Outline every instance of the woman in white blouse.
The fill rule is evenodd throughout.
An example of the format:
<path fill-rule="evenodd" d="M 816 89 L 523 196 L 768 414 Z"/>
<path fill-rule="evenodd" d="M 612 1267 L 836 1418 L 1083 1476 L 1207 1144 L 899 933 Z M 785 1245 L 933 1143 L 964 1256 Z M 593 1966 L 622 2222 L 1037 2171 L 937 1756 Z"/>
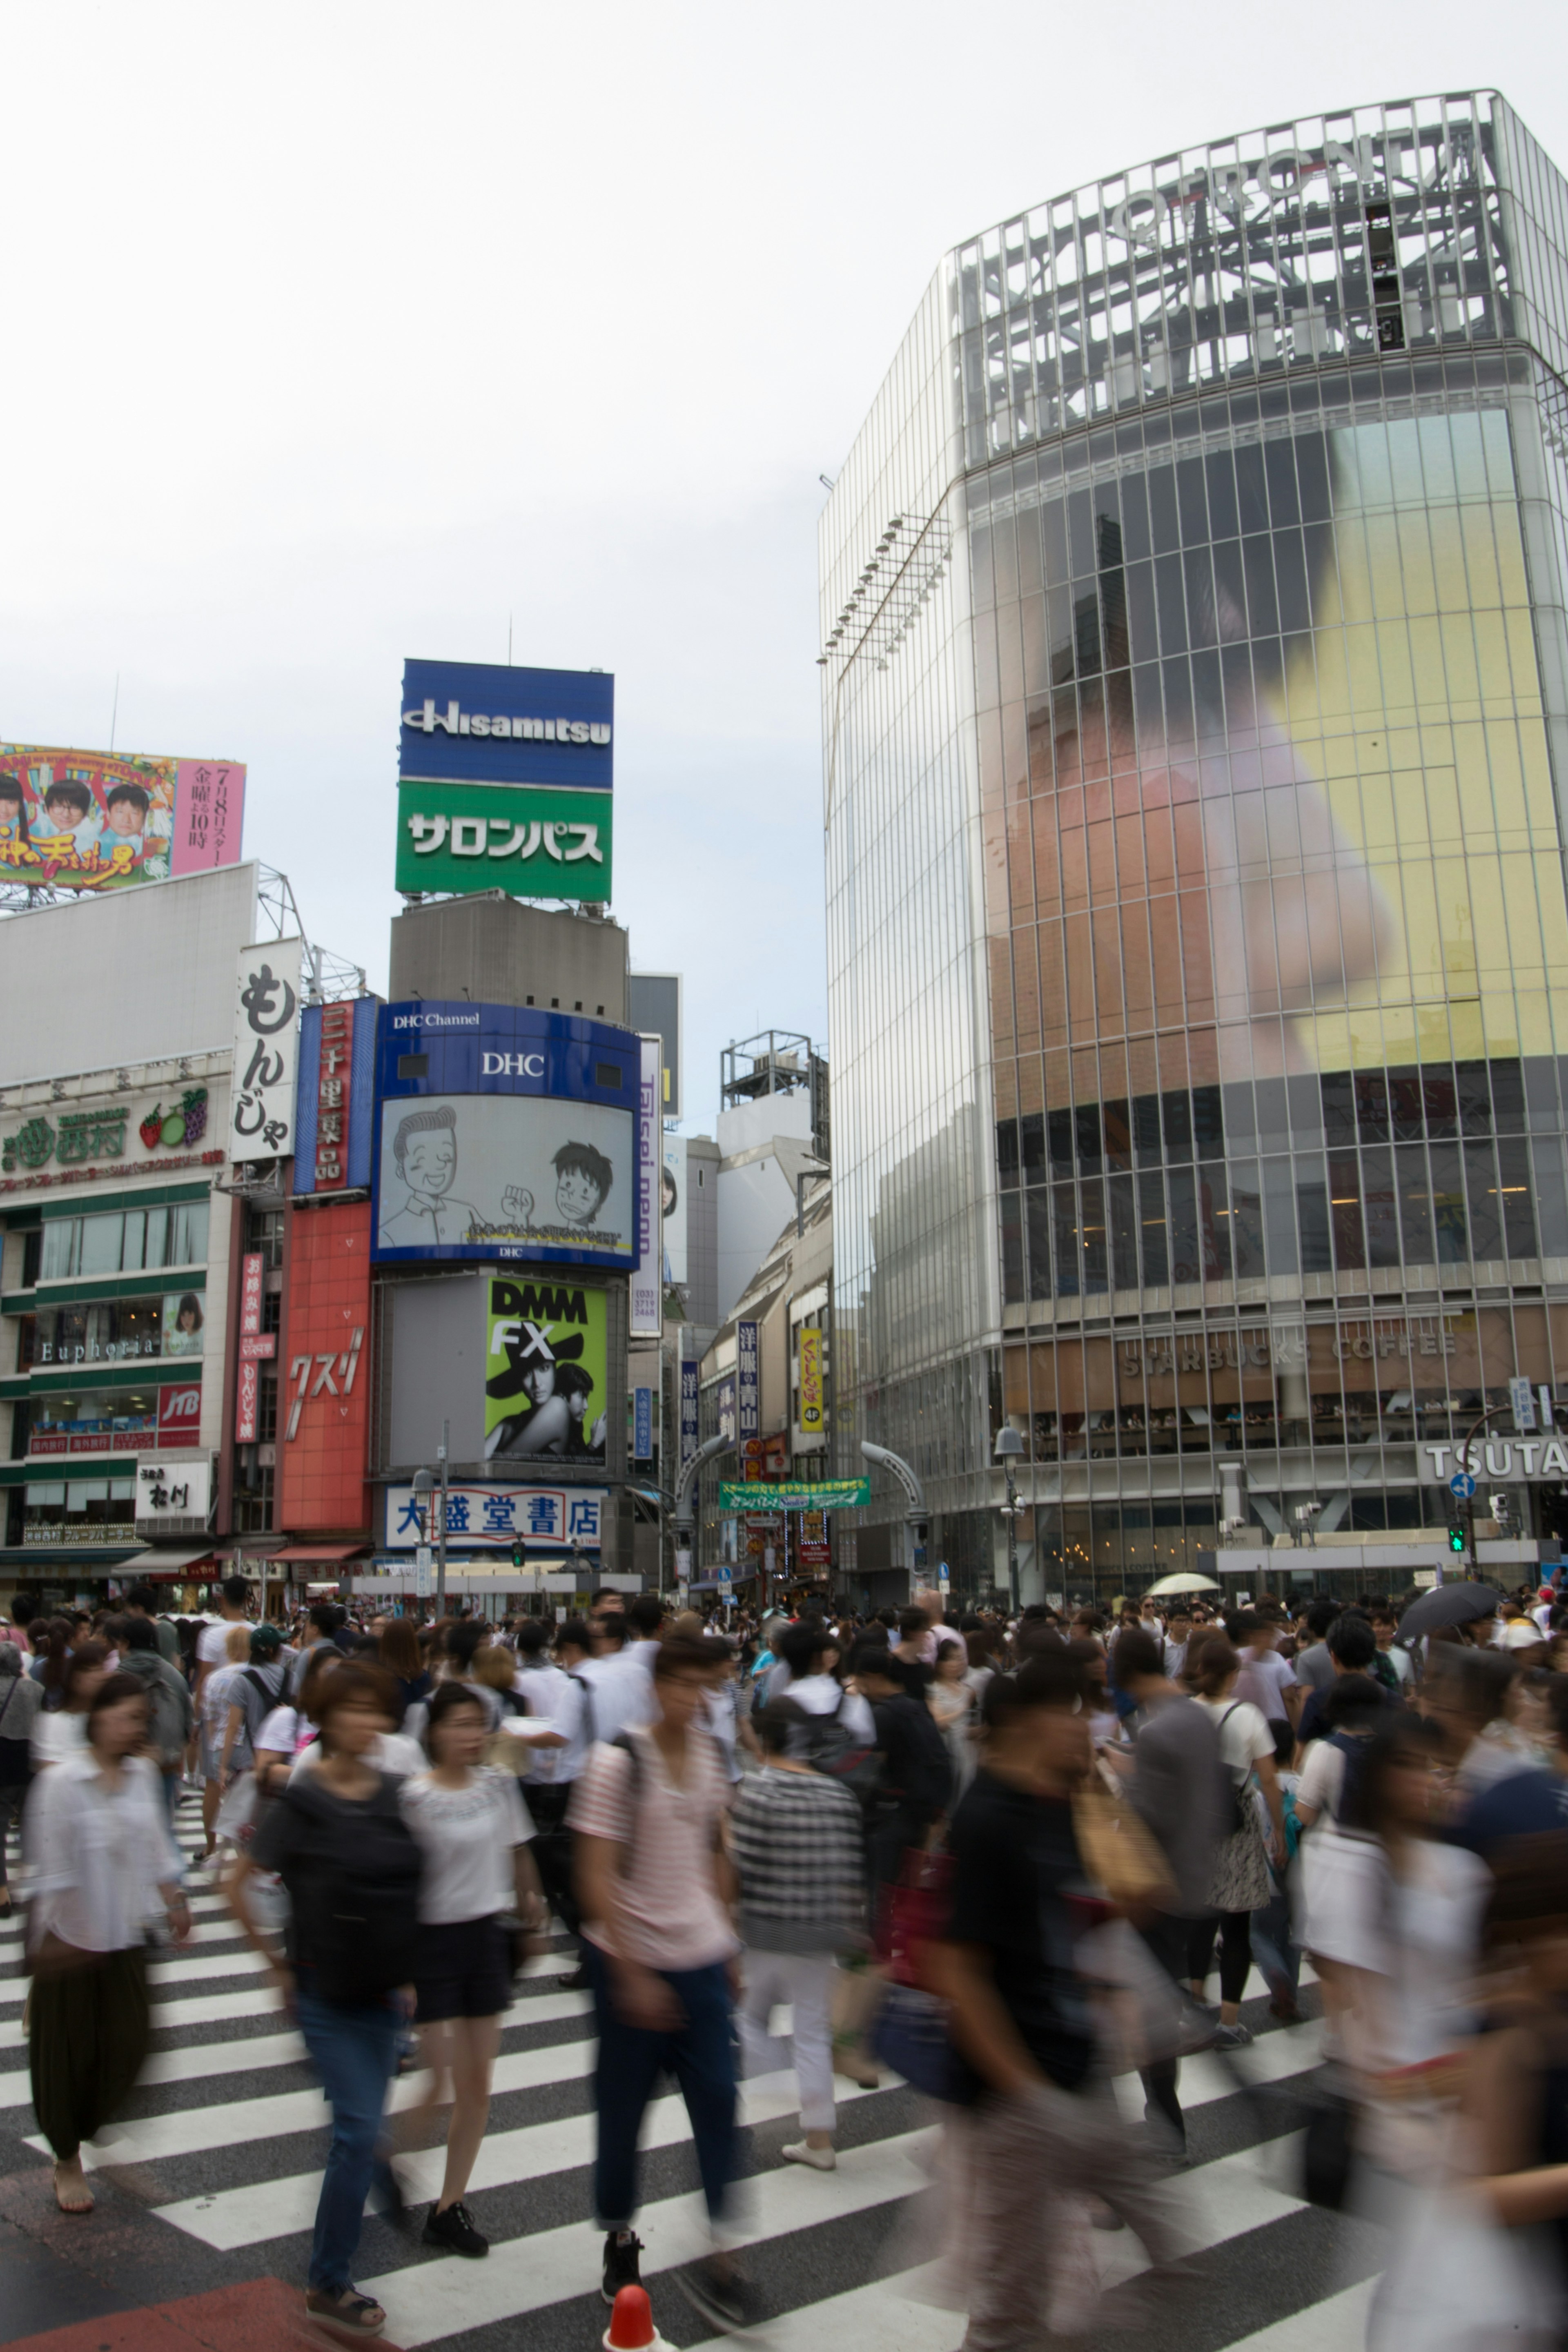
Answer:
<path fill-rule="evenodd" d="M 480 1694 L 460 1682 L 440 1684 L 431 1699 L 426 1735 L 431 1767 L 400 1783 L 400 1808 L 424 1859 L 418 1907 L 423 1932 L 416 1982 L 422 2053 L 431 2069 L 431 2105 L 449 2068 L 454 2092 L 442 2191 L 426 2221 L 424 2242 L 471 2258 L 485 2255 L 489 2245 L 463 2200 L 487 2124 L 492 2069 L 500 2041 L 501 2014 L 510 1999 L 511 1957 L 499 1915 L 514 1907 L 532 1930 L 542 1928 L 546 1914 L 538 1874 L 528 1848 L 534 1831 L 513 1774 L 481 1763 L 489 1724 Z"/>
<path fill-rule="evenodd" d="M 188 1937 L 190 1922 L 157 1765 L 135 1752 L 147 1737 L 147 1703 L 144 1684 L 129 1673 L 100 1677 L 85 1714 L 85 1742 L 43 1774 L 29 1801 L 23 1836 L 34 1889 L 26 1943 L 33 1980 L 28 2008 L 31 2090 L 38 2123 L 54 2153 L 56 2201 L 67 2213 L 88 2213 L 94 2203 L 83 2174 L 79 2147 L 108 2122 L 137 2079 L 151 2034 L 144 1933 L 151 1921 L 164 1917 L 176 1943 Z"/>
<path fill-rule="evenodd" d="M 61 1685 L 62 1703 L 56 1710 L 40 1712 L 34 1722 L 30 1743 L 32 1763 L 35 1773 L 82 1753 L 87 1746 L 89 1710 L 97 1693 L 109 1677 L 108 1647 L 102 1641 L 85 1641 L 65 1657 Z"/>

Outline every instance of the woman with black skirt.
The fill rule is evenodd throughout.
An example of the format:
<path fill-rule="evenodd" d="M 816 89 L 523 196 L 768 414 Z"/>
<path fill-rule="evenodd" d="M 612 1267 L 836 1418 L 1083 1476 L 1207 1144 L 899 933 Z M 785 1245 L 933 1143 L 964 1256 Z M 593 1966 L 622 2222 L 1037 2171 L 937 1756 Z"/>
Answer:
<path fill-rule="evenodd" d="M 534 1831 L 513 1774 L 481 1763 L 489 1723 L 481 1696 L 462 1683 L 439 1685 L 430 1702 L 426 1738 L 431 1768 L 400 1783 L 402 1811 L 424 1858 L 419 1903 L 421 1930 L 416 1979 L 422 2055 L 431 2073 L 431 2105 L 448 2070 L 454 2092 L 443 2188 L 425 2224 L 424 2242 L 475 2258 L 489 2248 L 463 2200 L 488 2121 L 491 2074 L 500 2042 L 501 2013 L 510 2001 L 511 1953 L 500 1916 L 514 1908 L 531 1930 L 542 1928 L 546 1908 L 528 1843 Z"/>
<path fill-rule="evenodd" d="M 89 1702 L 84 1746 L 44 1772 L 29 1796 L 24 1835 L 33 1889 L 26 1944 L 33 1981 L 28 2006 L 31 2089 L 38 2123 L 54 2153 L 56 2200 L 65 2213 L 89 2214 L 94 2202 L 83 2173 L 79 2148 L 110 2119 L 140 2074 L 151 2035 L 145 1937 L 149 1924 L 164 1918 L 176 1943 L 188 1937 L 190 1919 L 157 1766 L 138 1753 L 147 1735 L 147 1695 L 140 1679 L 125 1672 L 103 1679 Z"/>

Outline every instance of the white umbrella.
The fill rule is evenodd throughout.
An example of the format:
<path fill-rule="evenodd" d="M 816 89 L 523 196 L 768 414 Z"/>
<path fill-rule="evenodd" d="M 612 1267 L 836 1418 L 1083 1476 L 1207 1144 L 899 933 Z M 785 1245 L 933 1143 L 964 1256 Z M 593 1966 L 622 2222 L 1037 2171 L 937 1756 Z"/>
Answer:
<path fill-rule="evenodd" d="M 1208 1591 L 1219 1591 L 1219 1587 L 1215 1580 L 1193 1571 L 1179 1571 L 1167 1576 L 1148 1588 L 1145 1597 L 1152 1598 Z"/>

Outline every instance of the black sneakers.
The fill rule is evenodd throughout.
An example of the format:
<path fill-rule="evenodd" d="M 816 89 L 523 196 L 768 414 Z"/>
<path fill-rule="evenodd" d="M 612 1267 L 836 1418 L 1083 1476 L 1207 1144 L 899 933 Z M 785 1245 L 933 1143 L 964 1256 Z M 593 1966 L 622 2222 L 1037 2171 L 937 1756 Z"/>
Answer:
<path fill-rule="evenodd" d="M 467 2206 L 459 2200 L 443 2210 L 433 2206 L 425 2224 L 422 2242 L 470 2258 L 477 2258 L 488 2254 L 489 2242 L 477 2228 Z"/>
<path fill-rule="evenodd" d="M 639 2262 L 642 2242 L 631 2231 L 618 2231 L 606 2232 L 601 2294 L 605 2304 L 613 2305 L 617 2293 L 626 2285 L 641 2285 Z"/>
<path fill-rule="evenodd" d="M 751 2281 L 734 2262 L 709 2255 L 675 2272 L 675 2282 L 703 2320 L 721 2332 L 755 2326 L 762 2314 L 762 2300 Z"/>

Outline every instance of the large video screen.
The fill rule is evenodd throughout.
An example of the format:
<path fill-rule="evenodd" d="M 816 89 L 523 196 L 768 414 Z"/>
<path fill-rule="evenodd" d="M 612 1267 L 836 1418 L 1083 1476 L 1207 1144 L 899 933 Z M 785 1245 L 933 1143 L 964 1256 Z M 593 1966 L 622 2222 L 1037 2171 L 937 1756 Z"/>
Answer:
<path fill-rule="evenodd" d="M 535 1095 L 454 1094 L 384 1099 L 380 1109 L 375 1255 L 382 1259 L 543 1260 L 629 1268 L 635 1262 L 635 1121 L 632 1110 Z"/>
<path fill-rule="evenodd" d="M 486 1286 L 485 1457 L 500 1465 L 542 1458 L 605 1461 L 607 1425 L 607 1303 L 605 1291 L 573 1282 L 492 1277 Z"/>

